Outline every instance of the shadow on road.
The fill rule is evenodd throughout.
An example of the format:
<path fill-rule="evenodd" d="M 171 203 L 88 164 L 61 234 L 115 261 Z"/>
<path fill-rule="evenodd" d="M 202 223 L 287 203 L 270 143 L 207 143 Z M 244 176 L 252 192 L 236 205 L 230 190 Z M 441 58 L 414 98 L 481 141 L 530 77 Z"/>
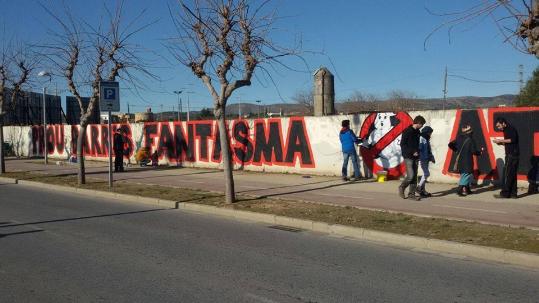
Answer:
<path fill-rule="evenodd" d="M 287 195 L 301 193 L 332 188 L 339 187 L 351 184 L 358 183 L 371 183 L 374 181 L 370 180 L 364 180 L 360 181 L 342 182 L 340 183 L 317 187 L 293 191 L 284 192 L 268 194 L 266 195 L 260 195 L 262 196 L 255 198 L 258 199 L 269 198 L 271 197 Z M 324 182 L 319 182 L 322 183 Z"/>
<path fill-rule="evenodd" d="M 42 229 L 40 230 L 35 230 L 25 231 L 9 233 L 0 233 L 0 238 L 16 235 L 27 234 L 32 233 L 43 232 L 44 230 Z"/>
<path fill-rule="evenodd" d="M 163 208 L 159 209 L 155 209 L 138 211 L 126 212 L 118 213 L 87 216 L 70 218 L 58 219 L 39 221 L 20 223 L 6 224 L 0 225 L 0 229 L 10 227 L 44 224 L 61 222 L 72 221 L 91 219 L 98 218 L 118 216 L 138 214 L 142 213 L 162 211 L 166 210 L 170 210 L 170 208 Z"/>

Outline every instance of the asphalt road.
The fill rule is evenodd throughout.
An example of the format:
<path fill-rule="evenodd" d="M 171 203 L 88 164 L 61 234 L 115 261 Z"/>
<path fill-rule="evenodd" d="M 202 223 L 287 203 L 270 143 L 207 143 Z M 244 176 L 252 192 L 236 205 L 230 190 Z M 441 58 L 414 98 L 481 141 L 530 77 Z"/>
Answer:
<path fill-rule="evenodd" d="M 539 272 L 503 265 L 434 255 L 304 232 L 292 232 L 275 229 L 260 224 L 240 222 L 177 210 L 57 193 L 16 185 L 0 184 L 0 302 L 299 302 L 539 302 Z"/>

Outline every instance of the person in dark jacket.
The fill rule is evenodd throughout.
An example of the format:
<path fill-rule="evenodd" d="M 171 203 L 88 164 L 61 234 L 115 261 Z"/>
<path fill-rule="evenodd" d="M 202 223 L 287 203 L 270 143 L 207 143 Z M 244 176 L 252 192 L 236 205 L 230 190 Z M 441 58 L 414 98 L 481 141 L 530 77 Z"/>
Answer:
<path fill-rule="evenodd" d="M 406 176 L 399 187 L 399 196 L 404 199 L 406 198 L 405 194 L 405 190 L 408 186 L 409 188 L 408 198 L 419 201 L 421 197 L 416 195 L 417 185 L 417 179 L 419 152 L 420 130 L 426 122 L 422 116 L 416 116 L 413 121 L 413 124 L 404 130 L 401 137 L 401 150 L 406 168 Z"/>
<path fill-rule="evenodd" d="M 499 145 L 503 145 L 505 150 L 505 157 L 503 181 L 502 189 L 499 195 L 494 195 L 495 198 L 517 198 L 517 178 L 519 163 L 520 152 L 519 151 L 519 138 L 518 133 L 504 118 L 500 117 L 495 120 L 495 125 L 497 129 L 503 131 L 504 139 L 494 139 L 493 142 Z"/>
<path fill-rule="evenodd" d="M 430 197 L 433 195 L 426 191 L 426 184 L 430 174 L 429 166 L 430 162 L 435 163 L 435 159 L 433 154 L 430 142 L 433 130 L 430 126 L 424 126 L 421 130 L 421 134 L 419 148 L 419 160 L 421 169 L 423 173 L 421 178 L 419 182 L 417 190 L 422 198 Z"/>
<path fill-rule="evenodd" d="M 342 126 L 339 136 L 341 144 L 343 156 L 342 177 L 344 181 L 349 181 L 347 172 L 348 162 L 351 157 L 354 171 L 354 179 L 359 180 L 360 175 L 359 171 L 358 158 L 355 145 L 360 143 L 363 141 L 358 138 L 350 128 L 350 120 L 343 120 L 341 124 Z"/>
<path fill-rule="evenodd" d="M 473 131 L 471 125 L 466 124 L 461 127 L 461 132 L 455 140 L 451 141 L 447 146 L 456 153 L 455 161 L 449 170 L 452 172 L 459 173 L 460 177 L 457 194 L 460 196 L 465 196 L 472 193 L 470 186 L 473 180 L 473 174 L 474 166 L 473 155 L 480 156 L 481 152 L 477 147 L 476 143 L 472 136 Z"/>
<path fill-rule="evenodd" d="M 124 145 L 123 136 L 121 131 L 118 127 L 115 132 L 114 134 L 113 141 L 113 146 L 115 157 L 115 172 L 120 172 L 124 171 L 123 163 L 124 149 Z"/>

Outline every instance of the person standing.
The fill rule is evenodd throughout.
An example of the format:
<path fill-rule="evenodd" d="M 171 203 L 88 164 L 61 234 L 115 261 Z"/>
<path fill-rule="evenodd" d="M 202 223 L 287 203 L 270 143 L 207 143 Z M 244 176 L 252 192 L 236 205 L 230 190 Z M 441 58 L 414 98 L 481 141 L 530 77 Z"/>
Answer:
<path fill-rule="evenodd" d="M 495 127 L 499 130 L 503 131 L 504 139 L 494 139 L 493 142 L 499 145 L 503 145 L 505 150 L 505 159 L 502 190 L 499 195 L 493 195 L 497 198 L 517 198 L 517 177 L 519 162 L 519 158 L 520 154 L 519 149 L 519 140 L 518 133 L 515 128 L 510 125 L 504 118 L 500 117 L 495 120 Z"/>
<path fill-rule="evenodd" d="M 430 141 L 433 131 L 433 129 L 429 126 L 424 126 L 421 130 L 420 140 L 419 147 L 419 160 L 421 169 L 423 173 L 418 185 L 417 191 L 422 198 L 430 197 L 433 195 L 426 191 L 426 185 L 428 178 L 430 174 L 429 166 L 430 162 L 435 163 L 435 159 L 432 153 Z"/>
<path fill-rule="evenodd" d="M 349 181 L 347 172 L 348 162 L 351 157 L 354 171 L 354 179 L 355 181 L 359 180 L 360 175 L 359 171 L 358 158 L 355 145 L 361 143 L 362 140 L 359 139 L 350 128 L 350 120 L 343 120 L 341 124 L 342 128 L 340 132 L 339 137 L 341 144 L 343 156 L 342 175 L 343 181 Z"/>
<path fill-rule="evenodd" d="M 457 194 L 462 197 L 472 193 L 471 190 L 471 184 L 473 180 L 473 175 L 474 165 L 473 156 L 481 155 L 481 151 L 477 147 L 477 145 L 472 135 L 473 131 L 471 125 L 465 123 L 461 128 L 461 132 L 455 140 L 451 141 L 447 146 L 456 153 L 455 161 L 450 170 L 450 172 L 460 173 L 460 177 Z"/>
<path fill-rule="evenodd" d="M 406 169 L 406 176 L 399 187 L 399 196 L 404 199 L 406 198 L 405 193 L 406 188 L 409 187 L 408 199 L 419 201 L 421 196 L 416 196 L 419 152 L 420 130 L 426 122 L 423 116 L 418 115 L 413 119 L 413 124 L 406 128 L 402 134 L 400 146 Z"/>
<path fill-rule="evenodd" d="M 115 157 L 115 172 L 120 172 L 124 171 L 123 163 L 124 149 L 124 143 L 123 136 L 121 132 L 121 129 L 117 128 L 114 134 L 113 142 L 113 146 Z"/>

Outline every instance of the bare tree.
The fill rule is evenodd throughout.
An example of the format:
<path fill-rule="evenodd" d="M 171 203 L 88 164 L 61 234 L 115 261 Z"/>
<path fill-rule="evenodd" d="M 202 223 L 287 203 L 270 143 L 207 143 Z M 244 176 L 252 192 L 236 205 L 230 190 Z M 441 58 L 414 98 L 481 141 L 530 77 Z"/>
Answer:
<path fill-rule="evenodd" d="M 21 96 L 23 86 L 27 85 L 31 74 L 36 65 L 36 57 L 31 54 L 29 46 L 22 46 L 15 48 L 12 43 L 5 43 L 2 47 L 0 55 L 0 174 L 5 173 L 5 163 L 4 134 L 3 130 L 5 114 L 9 111 L 14 111 L 18 100 Z M 10 101 L 6 105 L 6 99 Z"/>
<path fill-rule="evenodd" d="M 140 19 L 144 14 L 144 10 L 132 21 L 123 26 L 122 19 L 123 1 L 120 1 L 116 9 L 113 13 L 105 7 L 107 24 L 102 21 L 96 25 L 75 21 L 79 20 L 71 15 L 69 8 L 65 7 L 65 19 L 43 7 L 60 26 L 62 31 L 53 34 L 53 44 L 43 46 L 45 54 L 58 74 L 65 78 L 69 90 L 74 96 L 78 102 L 81 114 L 76 153 L 79 165 L 78 176 L 78 184 L 85 184 L 84 146 L 83 142 L 86 138 L 86 129 L 95 110 L 99 105 L 99 85 L 101 81 L 115 81 L 119 79 L 125 80 L 136 88 L 141 83 L 139 78 L 133 73 L 154 77 L 150 72 L 139 54 L 141 47 L 130 42 L 134 36 L 151 24 L 149 23 L 139 23 Z M 90 94 L 90 98 L 87 107 L 83 102 L 82 93 Z M 111 137 L 108 144 L 112 144 Z"/>
<path fill-rule="evenodd" d="M 301 91 L 298 91 L 293 95 L 291 99 L 296 103 L 300 105 L 305 108 L 305 109 L 309 115 L 312 115 L 314 111 L 314 100 L 313 91 L 311 90 L 305 90 Z"/>
<path fill-rule="evenodd" d="M 210 92 L 214 102 L 214 114 L 218 122 L 223 164 L 225 177 L 225 186 L 226 202 L 231 203 L 235 201 L 235 196 L 232 160 L 229 148 L 230 139 L 225 120 L 227 102 L 235 90 L 245 86 L 251 85 L 252 78 L 257 68 L 269 75 L 269 71 L 264 67 L 287 66 L 280 59 L 286 56 L 299 56 L 299 47 L 292 49 L 279 48 L 268 36 L 274 29 L 275 11 L 268 11 L 267 6 L 270 0 L 261 1 L 261 5 L 252 7 L 248 0 L 200 0 L 188 5 L 184 0 L 179 0 L 180 12 L 176 14 L 171 12 L 179 35 L 177 39 L 171 40 L 170 49 L 180 63 L 190 68 L 194 75 L 200 79 Z M 219 87 L 215 87 L 214 80 L 219 82 Z"/>
<path fill-rule="evenodd" d="M 354 91 L 347 99 L 347 100 L 343 102 L 342 107 L 344 112 L 348 113 L 369 112 L 378 110 L 380 105 L 380 98 L 374 94 L 364 93 L 360 91 Z"/>
<path fill-rule="evenodd" d="M 417 104 L 416 104 L 418 97 L 415 93 L 408 91 L 396 89 L 388 92 L 387 95 L 387 100 L 385 106 L 388 110 L 395 112 L 402 111 L 409 111 L 413 110 L 417 108 Z"/>
<path fill-rule="evenodd" d="M 535 0 L 475 0 L 469 7 L 460 11 L 452 12 L 434 12 L 427 8 L 428 13 L 430 13 L 447 19 L 440 24 L 429 34 L 425 40 L 425 46 L 431 36 L 438 31 L 447 27 L 449 36 L 454 28 L 460 25 L 467 24 L 484 17 L 490 17 L 500 32 L 504 37 L 504 42 L 508 42 L 516 49 L 524 53 L 532 54 L 539 57 L 539 1 Z"/>

